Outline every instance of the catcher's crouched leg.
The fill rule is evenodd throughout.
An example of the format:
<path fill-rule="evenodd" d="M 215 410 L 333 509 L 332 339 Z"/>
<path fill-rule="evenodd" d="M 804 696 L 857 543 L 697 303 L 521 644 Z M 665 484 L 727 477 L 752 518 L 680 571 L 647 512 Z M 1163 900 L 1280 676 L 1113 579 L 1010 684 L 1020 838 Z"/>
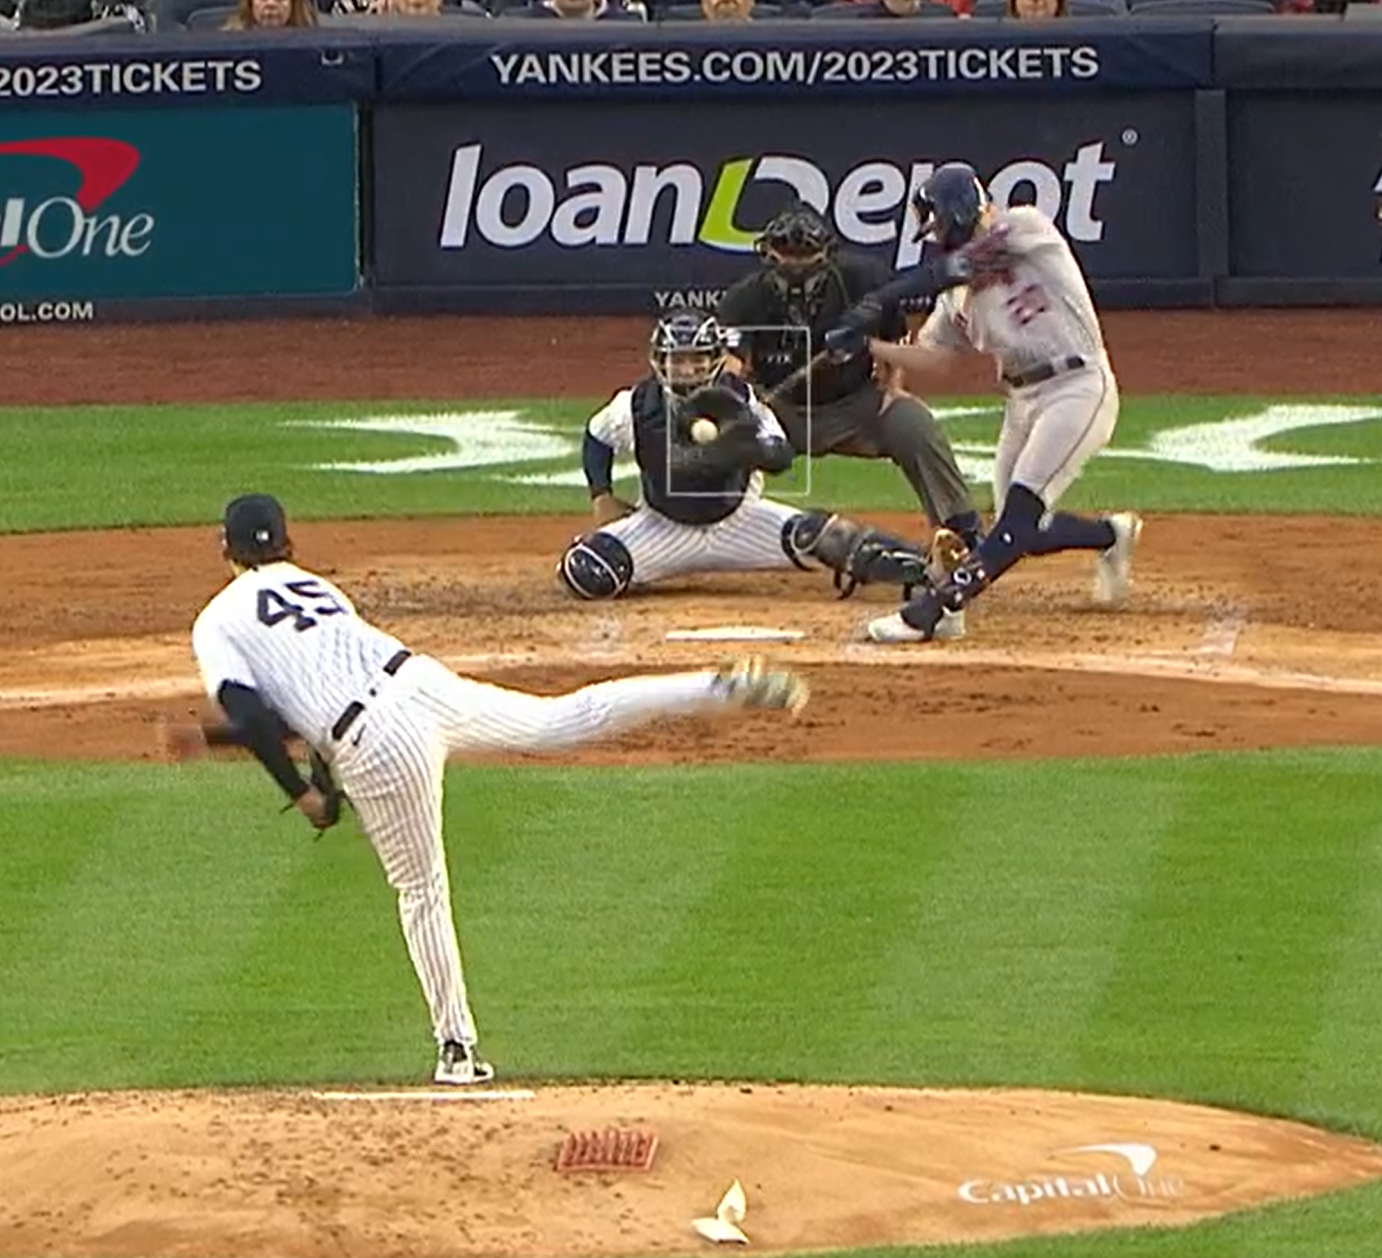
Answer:
<path fill-rule="evenodd" d="M 837 515 L 818 512 L 805 512 L 792 517 L 784 523 L 781 538 L 783 548 L 789 559 L 800 568 L 808 569 L 810 559 L 834 571 L 834 583 L 842 598 L 849 597 L 860 584 L 880 583 L 902 585 L 905 597 L 910 598 L 912 588 L 927 581 L 928 553 L 920 546 Z"/>
<path fill-rule="evenodd" d="M 609 533 L 597 530 L 574 540 L 563 554 L 558 565 L 558 575 L 572 593 L 586 600 L 605 600 L 619 597 L 629 588 L 633 574 L 633 561 L 630 552 L 619 538 Z"/>

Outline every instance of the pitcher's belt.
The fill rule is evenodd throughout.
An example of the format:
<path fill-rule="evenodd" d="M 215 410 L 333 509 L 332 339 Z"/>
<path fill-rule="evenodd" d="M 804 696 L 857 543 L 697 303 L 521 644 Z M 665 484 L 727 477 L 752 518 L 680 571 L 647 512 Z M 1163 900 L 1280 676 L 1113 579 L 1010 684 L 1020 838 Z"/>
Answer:
<path fill-rule="evenodd" d="M 1004 383 L 1011 388 L 1023 388 L 1039 384 L 1071 371 L 1079 370 L 1091 364 L 1089 360 L 1077 354 L 1053 360 L 1022 373 L 1009 374 L 1002 377 Z"/>
<path fill-rule="evenodd" d="M 340 741 L 365 709 L 365 704 L 357 700 L 350 703 L 342 712 L 330 730 L 334 741 Z M 395 675 L 413 652 L 403 649 L 394 654 L 384 665 L 382 671 L 389 676 Z"/>

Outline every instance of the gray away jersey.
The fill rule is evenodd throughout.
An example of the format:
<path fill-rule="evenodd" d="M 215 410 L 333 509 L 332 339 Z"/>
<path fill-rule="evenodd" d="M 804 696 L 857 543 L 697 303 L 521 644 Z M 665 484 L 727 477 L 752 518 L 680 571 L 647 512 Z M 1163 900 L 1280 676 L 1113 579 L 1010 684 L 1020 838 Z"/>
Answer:
<path fill-rule="evenodd" d="M 214 701 L 224 681 L 250 686 L 297 733 L 319 749 L 328 746 L 329 731 L 345 707 L 360 696 L 402 644 L 359 617 L 348 597 L 331 583 L 289 562 L 276 562 L 239 574 L 206 605 L 193 624 L 192 645 L 207 693 Z"/>
<path fill-rule="evenodd" d="M 1052 222 L 1036 208 L 1023 206 L 995 212 L 990 230 L 1004 233 L 1006 246 L 1014 261 L 1008 282 L 997 281 L 977 291 L 965 286 L 942 293 L 931 315 L 917 334 L 917 342 L 954 350 L 972 347 L 995 358 L 999 376 L 1021 372 L 1070 354 L 1099 359 L 1105 352 L 1101 328 L 1083 273 L 1069 245 Z"/>

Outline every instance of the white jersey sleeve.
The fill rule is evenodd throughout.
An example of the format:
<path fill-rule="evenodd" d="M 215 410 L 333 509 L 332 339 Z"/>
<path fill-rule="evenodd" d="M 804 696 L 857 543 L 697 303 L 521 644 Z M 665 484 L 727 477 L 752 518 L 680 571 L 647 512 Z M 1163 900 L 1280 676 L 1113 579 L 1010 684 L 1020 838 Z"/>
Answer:
<path fill-rule="evenodd" d="M 618 391 L 603 408 L 589 418 L 586 428 L 591 436 L 614 451 L 615 455 L 631 455 L 634 451 L 634 425 L 631 405 L 632 388 Z"/>
<path fill-rule="evenodd" d="M 222 589 L 197 616 L 192 633 L 193 650 L 207 695 L 215 700 L 223 684 L 230 681 L 250 688 L 296 732 L 316 747 L 328 747 L 331 728 L 349 703 L 361 698 L 380 676 L 384 664 L 402 647 L 398 640 L 360 618 L 348 597 L 332 583 L 289 562 L 276 562 L 243 572 Z"/>
<path fill-rule="evenodd" d="M 227 623 L 230 601 L 218 599 L 208 604 L 194 622 L 192 634 L 192 647 L 206 693 L 211 700 L 217 700 L 222 686 L 227 682 L 251 688 L 255 687 L 253 667 L 231 636 Z"/>

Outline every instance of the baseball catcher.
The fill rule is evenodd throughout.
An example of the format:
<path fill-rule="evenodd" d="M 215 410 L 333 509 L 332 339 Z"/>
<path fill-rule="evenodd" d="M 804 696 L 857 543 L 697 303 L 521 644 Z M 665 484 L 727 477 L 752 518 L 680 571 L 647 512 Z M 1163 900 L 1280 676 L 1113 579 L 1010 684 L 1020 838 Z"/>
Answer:
<path fill-rule="evenodd" d="M 931 557 L 925 548 L 828 512 L 803 510 L 763 496 L 764 477 L 788 470 L 794 453 L 775 415 L 743 380 L 725 370 L 727 350 L 723 331 L 714 317 L 681 313 L 658 321 L 650 339 L 648 376 L 616 395 L 588 421 L 582 462 L 596 527 L 573 541 L 559 560 L 558 575 L 572 593 L 587 600 L 615 599 L 632 589 L 690 573 L 825 567 L 843 596 L 865 583 L 888 583 L 910 590 L 925 581 Z M 635 504 L 613 493 L 613 465 L 618 455 L 633 456 L 641 488 Z"/>

